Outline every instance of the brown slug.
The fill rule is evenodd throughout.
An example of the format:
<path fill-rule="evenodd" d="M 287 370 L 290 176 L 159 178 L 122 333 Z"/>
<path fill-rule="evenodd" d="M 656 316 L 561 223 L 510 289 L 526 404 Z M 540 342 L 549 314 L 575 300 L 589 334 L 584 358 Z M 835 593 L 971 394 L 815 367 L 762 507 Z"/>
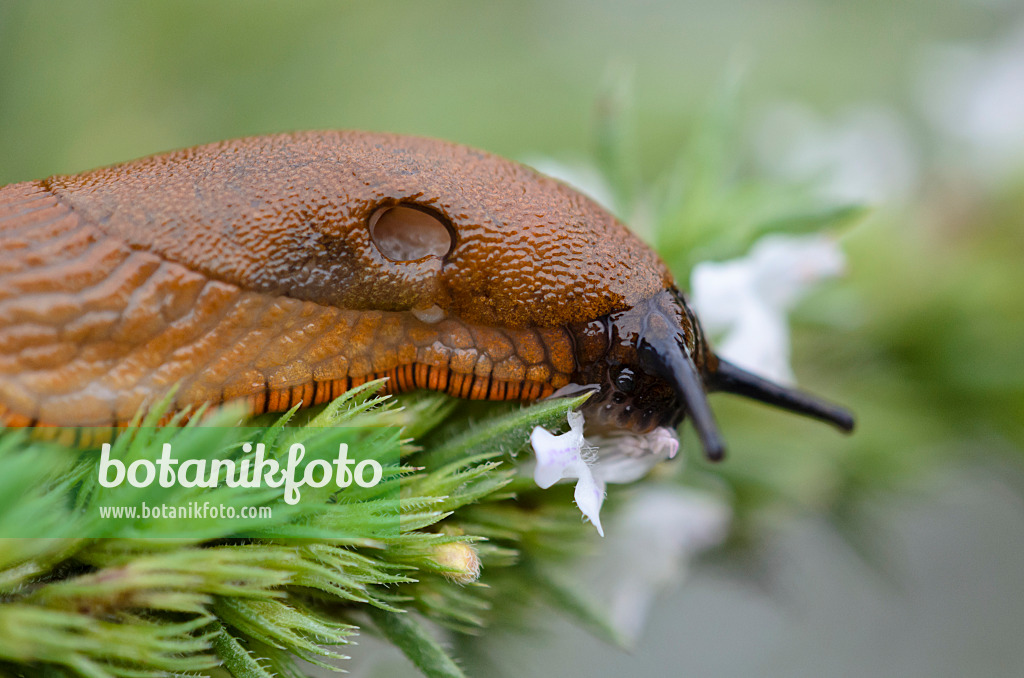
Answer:
<path fill-rule="evenodd" d="M 414 137 L 358 132 L 311 132 L 240 139 L 177 151 L 83 173 L 0 187 L 0 423 L 9 426 L 105 426 L 122 424 L 177 386 L 173 408 L 243 399 L 254 414 L 325 402 L 370 379 L 388 377 L 387 390 L 437 389 L 461 398 L 532 401 L 573 385 L 597 385 L 599 392 L 586 403 L 585 412 L 596 424 L 642 432 L 691 418 L 709 458 L 721 458 L 724 448 L 706 399 L 706 391 L 734 392 L 852 430 L 853 419 L 845 410 L 771 383 L 716 358 L 665 263 L 608 212 L 573 189 L 518 164 L 462 145 Z"/>

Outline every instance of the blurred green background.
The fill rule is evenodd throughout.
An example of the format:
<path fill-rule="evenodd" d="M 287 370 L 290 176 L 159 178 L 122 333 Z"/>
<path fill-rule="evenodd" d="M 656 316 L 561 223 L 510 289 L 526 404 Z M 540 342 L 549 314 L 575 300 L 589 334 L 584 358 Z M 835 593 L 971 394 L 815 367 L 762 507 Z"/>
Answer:
<path fill-rule="evenodd" d="M 1024 676 L 1024 456 L 1024 6 L 1012 0 L 832 2 L 828 0 L 583 2 L 151 2 L 6 2 L 0 3 L 0 183 L 75 172 L 164 150 L 246 135 L 317 127 L 383 130 L 448 138 L 518 159 L 550 158 L 602 168 L 623 200 L 619 210 L 655 243 L 683 281 L 695 255 L 680 245 L 691 232 L 811 215 L 852 204 L 872 205 L 868 216 L 840 230 L 849 260 L 847 276 L 815 292 L 796 312 L 794 368 L 802 383 L 854 408 L 861 427 L 853 438 L 738 402 L 714 402 L 734 453 L 722 468 L 691 462 L 688 481 L 729 487 L 738 518 L 731 546 L 702 562 L 683 587 L 658 602 L 644 638 L 631 656 L 550 621 L 541 635 L 493 635 L 484 644 L 510 675 Z M 395 676 L 403 661 L 367 640 L 355 653 L 357 671 Z"/>

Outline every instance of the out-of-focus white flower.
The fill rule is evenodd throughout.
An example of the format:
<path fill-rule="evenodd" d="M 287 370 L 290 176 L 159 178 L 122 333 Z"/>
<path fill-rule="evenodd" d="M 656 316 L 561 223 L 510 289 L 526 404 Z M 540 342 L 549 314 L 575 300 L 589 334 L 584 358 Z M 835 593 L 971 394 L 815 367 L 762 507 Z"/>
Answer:
<path fill-rule="evenodd" d="M 592 577 L 595 590 L 607 592 L 607 604 L 616 627 L 628 638 L 635 641 L 640 635 L 652 604 L 665 588 L 681 580 L 685 575 L 687 566 L 695 555 L 722 543 L 727 536 L 732 511 L 721 497 L 683 487 L 649 487 L 631 498 L 617 515 L 611 529 L 605 557 L 598 565 Z"/>
<path fill-rule="evenodd" d="M 574 498 L 583 515 L 589 519 L 603 538 L 604 533 L 600 518 L 607 483 L 628 483 L 642 478 L 657 464 L 676 455 L 679 445 L 678 438 L 674 430 L 662 427 L 642 436 L 625 433 L 606 437 L 597 437 L 590 445 L 583 437 L 584 416 L 578 412 L 569 412 L 567 417 L 570 428 L 568 432 L 557 436 L 540 427 L 534 427 L 530 438 L 536 457 L 534 480 L 543 490 L 563 479 L 576 479 Z"/>
<path fill-rule="evenodd" d="M 707 262 L 696 265 L 691 276 L 692 304 L 706 332 L 720 338 L 716 345 L 717 354 L 741 367 L 780 383 L 794 383 L 794 378 L 790 364 L 790 335 L 787 317 L 789 312 L 811 287 L 822 280 L 842 274 L 845 266 L 845 259 L 835 239 L 827 235 L 815 234 L 803 236 L 775 235 L 765 236 L 756 243 L 746 257 L 718 263 Z"/>
<path fill-rule="evenodd" d="M 864 105 L 847 110 L 832 121 L 826 120 L 807 107 L 796 103 L 780 103 L 767 108 L 756 120 L 753 131 L 753 144 L 759 162 L 769 171 L 790 181 L 813 182 L 823 197 L 831 201 L 877 204 L 900 201 L 908 197 L 918 183 L 919 159 L 901 117 L 889 107 L 878 105 Z"/>
<path fill-rule="evenodd" d="M 998 180 L 1021 167 L 1024 162 L 1024 24 L 1020 24 L 999 44 L 992 46 L 949 45 L 932 48 L 926 56 L 919 83 L 920 97 L 925 115 L 939 131 L 961 146 L 966 158 L 986 180 Z"/>

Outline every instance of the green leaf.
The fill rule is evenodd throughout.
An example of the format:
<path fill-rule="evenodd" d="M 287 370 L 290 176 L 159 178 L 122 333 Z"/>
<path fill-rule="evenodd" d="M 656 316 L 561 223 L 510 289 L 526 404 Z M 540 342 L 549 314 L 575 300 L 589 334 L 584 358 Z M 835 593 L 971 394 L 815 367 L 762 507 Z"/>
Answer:
<path fill-rule="evenodd" d="M 247 649 L 242 646 L 238 639 L 218 624 L 220 631 L 212 640 L 214 650 L 234 678 L 275 678 L 275 674 L 268 671 L 259 662 Z"/>
<path fill-rule="evenodd" d="M 481 453 L 485 455 L 496 456 L 504 452 L 515 453 L 526 445 L 531 430 L 536 426 L 548 428 L 565 427 L 567 411 L 578 409 L 590 397 L 588 393 L 578 396 L 546 400 L 474 426 L 445 443 L 417 457 L 417 461 L 427 461 L 433 466 L 445 464 L 473 454 Z"/>
<path fill-rule="evenodd" d="M 751 242 L 763 235 L 774 233 L 804 234 L 844 228 L 866 216 L 871 211 L 868 207 L 858 204 L 845 204 L 847 205 L 829 206 L 801 212 L 796 212 L 780 217 L 764 221 L 753 229 L 750 239 Z"/>
<path fill-rule="evenodd" d="M 537 587 L 537 592 L 548 604 L 562 612 L 601 639 L 625 650 L 631 647 L 630 640 L 616 627 L 606 611 L 601 608 L 598 603 L 561 578 L 533 563 L 524 565 L 531 569 L 532 579 Z"/>
<path fill-rule="evenodd" d="M 422 625 L 416 622 L 409 613 L 399 613 L 371 610 L 370 615 L 377 629 L 391 642 L 396 645 L 417 668 L 428 678 L 466 678 L 465 674 L 438 641 L 433 638 Z"/>

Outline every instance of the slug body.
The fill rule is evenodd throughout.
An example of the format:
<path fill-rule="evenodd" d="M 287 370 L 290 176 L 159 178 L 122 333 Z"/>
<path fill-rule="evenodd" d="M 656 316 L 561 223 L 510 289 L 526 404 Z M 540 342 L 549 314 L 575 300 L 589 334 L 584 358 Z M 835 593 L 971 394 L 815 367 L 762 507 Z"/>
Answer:
<path fill-rule="evenodd" d="M 704 390 L 732 390 L 851 427 L 848 414 L 798 393 L 775 387 L 716 359 L 663 262 L 609 213 L 576 191 L 518 164 L 464 146 L 412 137 L 354 132 L 313 132 L 242 139 L 188 149 L 71 176 L 59 176 L 0 187 L 0 424 L 106 426 L 128 422 L 138 409 L 163 398 L 176 384 L 174 409 L 243 399 L 254 413 L 322 403 L 367 380 L 387 376 L 391 392 L 427 388 L 466 398 L 532 401 L 573 385 L 596 385 L 600 392 L 586 405 L 602 424 L 642 432 L 691 416 L 711 457 L 721 455 Z"/>

